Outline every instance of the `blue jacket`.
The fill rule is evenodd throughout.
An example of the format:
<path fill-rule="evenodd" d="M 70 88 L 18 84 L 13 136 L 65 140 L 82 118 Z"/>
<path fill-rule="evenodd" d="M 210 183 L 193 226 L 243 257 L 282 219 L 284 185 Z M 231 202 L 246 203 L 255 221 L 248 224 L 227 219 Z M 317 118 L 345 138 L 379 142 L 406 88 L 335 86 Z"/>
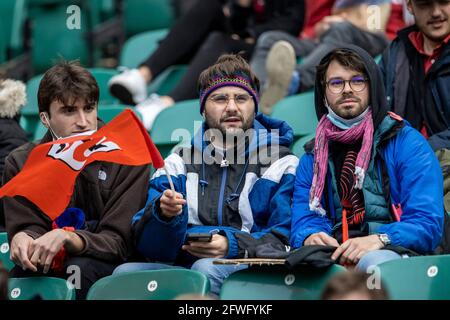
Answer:
<path fill-rule="evenodd" d="M 419 132 L 406 125 L 398 134 L 388 141 L 381 151 L 382 156 L 385 162 L 390 182 L 390 190 L 392 202 L 396 204 L 400 203 L 403 211 L 400 222 L 395 222 L 383 225 L 378 228 L 376 233 L 386 233 L 392 241 L 392 245 L 404 247 L 422 253 L 432 252 L 438 245 L 442 237 L 443 217 L 444 210 L 442 201 L 443 187 L 442 174 L 437 160 L 429 145 Z M 297 171 L 294 191 L 291 246 L 296 247 L 301 247 L 305 239 L 313 233 L 324 232 L 331 235 L 333 226 L 332 220 L 329 215 L 322 217 L 316 213 L 309 210 L 309 192 L 312 182 L 314 157 L 312 153 L 307 153 L 301 159 Z M 324 208 L 329 207 L 324 202 Z M 334 197 L 330 193 L 329 198 Z M 329 189 L 324 189 L 329 193 Z"/>
<path fill-rule="evenodd" d="M 159 211 L 159 200 L 163 191 L 170 188 L 165 173 L 161 168 L 151 178 L 146 206 L 135 215 L 132 221 L 138 251 L 150 260 L 187 264 L 195 259 L 179 249 L 184 244 L 186 232 L 217 232 L 227 237 L 229 245 L 227 258 L 254 256 L 256 246 L 263 243 L 274 242 L 289 244 L 291 217 L 291 201 L 296 168 L 299 160 L 288 149 L 293 139 L 293 131 L 285 122 L 269 118 L 259 113 L 254 123 L 255 132 L 250 144 L 245 149 L 243 163 L 231 163 L 227 166 L 221 166 L 222 155 L 213 163 L 205 163 L 215 157 L 203 157 L 208 153 L 212 155 L 213 147 L 203 139 L 204 125 L 194 138 L 190 147 L 182 149 L 170 155 L 165 161 L 166 167 L 173 180 L 176 191 L 182 193 L 187 202 L 180 215 L 168 220 L 161 217 Z M 262 159 L 267 150 L 272 151 L 272 158 Z M 279 135 L 274 134 L 275 129 L 279 130 Z"/>

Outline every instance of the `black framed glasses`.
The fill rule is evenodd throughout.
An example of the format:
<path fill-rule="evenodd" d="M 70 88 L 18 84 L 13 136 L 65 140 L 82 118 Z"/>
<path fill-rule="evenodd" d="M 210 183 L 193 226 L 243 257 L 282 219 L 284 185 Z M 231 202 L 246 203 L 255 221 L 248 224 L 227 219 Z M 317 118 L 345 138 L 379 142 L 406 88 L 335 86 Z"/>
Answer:
<path fill-rule="evenodd" d="M 350 79 L 351 80 L 346 80 L 339 78 L 333 78 L 326 82 L 326 85 L 330 92 L 337 94 L 343 92 L 346 83 L 349 83 L 350 88 L 354 91 L 356 92 L 360 92 L 364 90 L 366 86 L 367 81 L 368 81 L 365 77 L 361 76 L 355 76 Z"/>
<path fill-rule="evenodd" d="M 215 104 L 219 106 L 226 106 L 228 105 L 230 100 L 234 100 L 236 104 L 241 106 L 247 104 L 252 98 L 250 95 L 246 94 L 238 94 L 233 97 L 228 96 L 230 95 L 224 94 L 218 94 L 212 96 L 208 98 L 210 100 Z"/>

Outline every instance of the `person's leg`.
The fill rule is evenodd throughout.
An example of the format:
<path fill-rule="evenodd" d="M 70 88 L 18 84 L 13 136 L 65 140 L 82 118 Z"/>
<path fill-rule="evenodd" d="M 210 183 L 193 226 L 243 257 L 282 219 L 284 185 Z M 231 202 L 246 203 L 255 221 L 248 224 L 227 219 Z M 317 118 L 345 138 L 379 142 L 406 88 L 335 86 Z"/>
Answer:
<path fill-rule="evenodd" d="M 211 286 L 210 291 L 211 294 L 218 296 L 220 292 L 221 287 L 225 279 L 233 273 L 244 269 L 248 268 L 248 265 L 217 265 L 212 262 L 216 259 L 210 258 L 204 258 L 198 260 L 192 265 L 191 270 L 195 270 L 204 274 L 209 278 Z"/>
<path fill-rule="evenodd" d="M 197 86 L 197 81 L 201 72 L 208 67 L 214 64 L 220 55 L 227 53 L 238 53 L 242 51 L 244 52 L 244 57 L 249 58 L 254 48 L 254 44 L 249 44 L 242 40 L 233 40 L 227 33 L 216 31 L 211 33 L 201 46 L 192 60 L 186 72 L 172 91 L 168 94 L 175 102 L 190 99 L 194 99 L 198 97 Z"/>
<path fill-rule="evenodd" d="M 402 256 L 395 252 L 390 250 L 375 250 L 369 252 L 362 257 L 356 267 L 358 269 L 364 272 L 367 272 L 369 267 L 375 266 L 385 262 L 398 259 L 402 259 Z"/>
<path fill-rule="evenodd" d="M 310 40 L 299 40 L 294 37 L 289 38 L 285 37 L 290 41 L 281 40 L 276 42 L 271 48 L 266 58 L 265 65 L 265 69 L 267 78 L 265 83 L 262 88 L 262 93 L 260 103 L 260 108 L 263 113 L 267 114 L 271 114 L 273 106 L 280 100 L 286 96 L 297 92 L 300 85 L 301 79 L 299 73 L 295 71 L 297 64 L 297 57 L 302 57 L 306 56 L 315 49 L 318 44 Z"/>
<path fill-rule="evenodd" d="M 154 53 L 145 61 L 142 64 L 150 69 L 152 77 L 154 78 L 169 66 L 183 62 L 189 62 L 190 59 L 201 45 L 211 31 L 216 30 L 225 30 L 225 17 L 223 13 L 221 1 L 217 0 L 197 0 L 190 10 L 180 17 L 164 40 L 160 44 Z"/>
<path fill-rule="evenodd" d="M 291 44 L 294 51 L 296 57 L 301 57 L 305 56 L 312 50 L 314 45 L 308 40 L 303 41 L 292 35 L 283 31 L 267 31 L 262 34 L 258 39 L 254 52 L 252 56 L 250 64 L 253 71 L 256 75 L 260 82 L 262 88 L 267 80 L 267 76 L 266 63 L 269 52 L 276 42 L 283 40 Z M 284 61 L 279 61 L 277 62 L 281 63 Z"/>
<path fill-rule="evenodd" d="M 120 265 L 116 268 L 114 269 L 113 273 L 114 275 L 122 273 L 141 271 L 148 270 L 174 269 L 184 269 L 183 267 L 179 266 L 170 265 L 161 263 L 143 262 L 132 262 L 130 263 L 125 263 Z"/>
<path fill-rule="evenodd" d="M 103 261 L 89 257 L 71 257 L 65 261 L 63 270 L 66 272 L 65 277 L 76 287 L 76 299 L 81 301 L 85 299 L 90 288 L 96 281 L 104 277 L 111 275 L 113 271 L 117 266 L 117 264 Z"/>
<path fill-rule="evenodd" d="M 136 69 L 127 70 L 111 78 L 108 84 L 111 94 L 125 104 L 134 105 L 141 103 L 147 98 L 147 84 L 168 67 L 175 64 L 188 63 L 211 31 L 216 30 L 226 30 L 225 17 L 222 10 L 222 3 L 218 0 L 197 0 L 195 5 L 185 14 L 179 18 L 166 37 L 159 45 L 157 49 Z"/>

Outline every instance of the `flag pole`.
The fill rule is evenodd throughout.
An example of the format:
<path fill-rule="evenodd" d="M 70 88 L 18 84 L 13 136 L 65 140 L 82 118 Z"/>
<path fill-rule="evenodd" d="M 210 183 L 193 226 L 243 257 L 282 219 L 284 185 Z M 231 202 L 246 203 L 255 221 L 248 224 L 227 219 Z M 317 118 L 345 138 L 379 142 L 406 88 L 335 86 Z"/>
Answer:
<path fill-rule="evenodd" d="M 169 184 L 172 191 L 172 198 L 175 199 L 176 197 L 174 185 L 172 179 L 165 166 L 164 164 L 164 168 L 163 166 L 165 172 L 168 179 Z"/>

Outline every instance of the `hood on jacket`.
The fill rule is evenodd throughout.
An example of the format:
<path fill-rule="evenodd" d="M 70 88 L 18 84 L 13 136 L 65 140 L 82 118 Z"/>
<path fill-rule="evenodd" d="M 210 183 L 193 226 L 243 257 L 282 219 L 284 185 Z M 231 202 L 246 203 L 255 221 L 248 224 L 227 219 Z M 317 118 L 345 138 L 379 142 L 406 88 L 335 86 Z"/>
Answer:
<path fill-rule="evenodd" d="M 26 96 L 25 85 L 20 81 L 12 80 L 8 79 L 0 82 L 0 118 L 8 118 L 12 119 L 18 114 L 22 106 L 26 105 Z"/>
<path fill-rule="evenodd" d="M 381 72 L 378 66 L 372 57 L 363 49 L 357 46 L 352 45 L 348 45 L 338 49 L 347 50 L 356 54 L 360 57 L 364 64 L 370 83 L 370 99 L 369 104 L 372 109 L 372 113 L 374 128 L 377 128 L 387 114 L 388 109 L 385 91 Z M 316 75 L 315 88 L 315 102 L 316 112 L 319 122 L 323 115 L 329 113 L 324 103 L 325 92 L 321 80 Z M 321 64 L 328 60 L 332 52 L 337 49 L 333 49 L 321 60 L 320 64 Z"/>
<path fill-rule="evenodd" d="M 252 152 L 258 147 L 264 146 L 270 144 L 277 144 L 281 146 L 285 146 L 289 148 L 293 142 L 293 131 L 287 122 L 269 117 L 261 113 L 256 115 L 253 126 L 256 139 L 253 139 L 247 152 Z M 191 143 L 195 148 L 201 151 L 207 146 L 207 142 L 203 138 L 205 130 L 207 130 L 207 126 L 205 122 L 203 122 L 202 126 L 195 135 L 192 140 Z M 274 130 L 278 130 L 278 135 L 275 134 Z"/>

